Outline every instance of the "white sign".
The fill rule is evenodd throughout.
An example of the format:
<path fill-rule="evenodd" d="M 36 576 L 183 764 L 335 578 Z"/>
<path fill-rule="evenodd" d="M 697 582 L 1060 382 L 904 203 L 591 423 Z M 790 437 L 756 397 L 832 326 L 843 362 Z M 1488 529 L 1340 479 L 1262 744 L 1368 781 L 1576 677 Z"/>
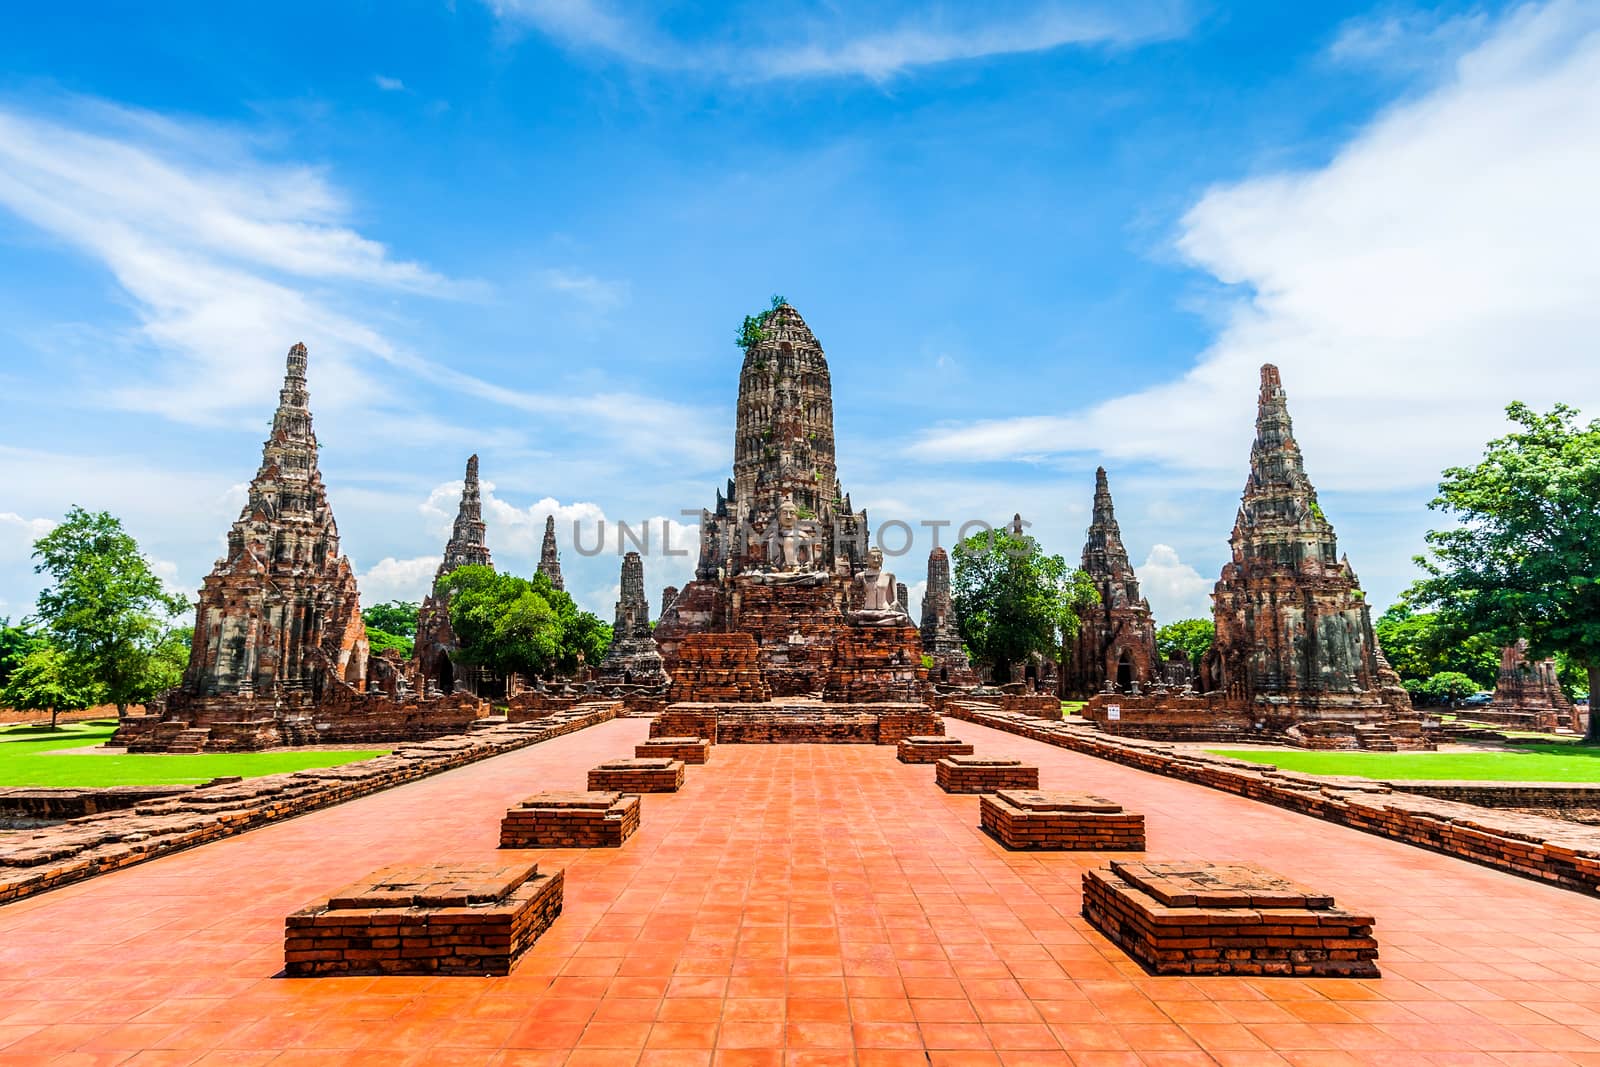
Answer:
<path fill-rule="evenodd" d="M 1110 721 L 1120 721 L 1120 705 L 1106 705 L 1107 719 Z"/>

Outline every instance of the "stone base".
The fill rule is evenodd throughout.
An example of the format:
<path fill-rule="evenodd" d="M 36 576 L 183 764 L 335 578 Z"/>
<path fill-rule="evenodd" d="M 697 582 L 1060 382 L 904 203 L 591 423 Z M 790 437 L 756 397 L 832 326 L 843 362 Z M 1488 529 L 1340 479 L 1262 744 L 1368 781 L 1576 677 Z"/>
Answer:
<path fill-rule="evenodd" d="M 335 975 L 506 975 L 561 912 L 564 876 L 560 868 L 544 875 L 531 863 L 484 863 L 385 868 L 337 892 L 325 903 L 312 906 L 286 917 L 285 973 L 292 977 Z"/>
<path fill-rule="evenodd" d="M 1327 897 L 1254 866 L 1193 862 L 1151 863 L 1114 861 L 1109 868 L 1086 871 L 1083 876 L 1083 916 L 1152 974 L 1338 977 L 1378 978 L 1378 946 L 1372 935 L 1373 917 L 1343 912 Z"/>
<path fill-rule="evenodd" d="M 668 699 L 673 702 L 758 702 L 770 699 L 771 693 L 760 667 L 758 647 L 753 637 L 746 633 L 697 633 L 686 636 L 677 647 Z"/>
<path fill-rule="evenodd" d="M 900 762 L 910 764 L 926 764 L 935 763 L 946 756 L 971 755 L 975 752 L 973 745 L 954 738 L 939 736 L 913 736 L 899 740 L 897 747 L 897 757 Z"/>
<path fill-rule="evenodd" d="M 1126 851 L 1141 852 L 1145 850 L 1144 815 L 1124 812 L 1120 805 L 1101 797 L 1077 793 L 1004 790 L 980 798 L 980 826 L 1010 850 Z"/>
<path fill-rule="evenodd" d="M 927 692 L 928 674 L 921 661 L 920 632 L 911 626 L 851 626 L 835 643 L 833 663 L 829 671 L 823 693 L 825 701 L 844 703 L 912 702 L 922 700 Z"/>
<path fill-rule="evenodd" d="M 834 743 L 891 744 L 911 735 L 935 735 L 943 731 L 943 721 L 922 703 L 843 704 L 798 699 L 757 703 L 683 703 L 670 705 L 650 726 L 651 738 L 696 736 L 718 743 Z"/>
<path fill-rule="evenodd" d="M 1018 759 L 966 756 L 948 756 L 938 760 L 935 765 L 936 784 L 947 793 L 970 794 L 993 793 L 1003 789 L 1037 790 L 1039 786 L 1039 767 L 1025 765 Z"/>
<path fill-rule="evenodd" d="M 702 765 L 708 762 L 711 752 L 711 743 L 708 739 L 697 737 L 653 737 L 635 747 L 635 757 L 640 758 L 660 758 L 678 760 L 690 765 Z"/>
<path fill-rule="evenodd" d="M 533 795 L 507 811 L 501 825 L 500 848 L 579 848 L 620 847 L 641 825 L 641 805 L 639 796 L 614 792 L 547 792 Z"/>
<path fill-rule="evenodd" d="M 657 758 L 636 758 L 612 761 L 600 765 L 588 771 L 587 786 L 590 791 L 613 791 L 631 793 L 670 793 L 678 791 L 685 782 L 685 764 L 680 760 Z"/>

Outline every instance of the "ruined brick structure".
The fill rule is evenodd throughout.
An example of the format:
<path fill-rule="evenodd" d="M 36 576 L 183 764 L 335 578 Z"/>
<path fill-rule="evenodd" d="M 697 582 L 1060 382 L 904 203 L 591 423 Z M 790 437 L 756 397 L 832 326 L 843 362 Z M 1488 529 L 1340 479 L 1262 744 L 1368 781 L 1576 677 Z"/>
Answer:
<path fill-rule="evenodd" d="M 922 651 L 933 658 L 929 679 L 938 684 L 968 687 L 977 685 L 977 676 L 973 670 L 960 635 L 950 591 L 950 560 L 945 548 L 936 546 L 929 554 L 926 587 L 922 600 L 920 626 Z"/>
<path fill-rule="evenodd" d="M 362 742 L 433 737 L 464 730 L 487 713 L 487 706 L 465 693 L 424 701 L 408 686 L 400 660 L 370 656 L 354 574 L 347 559 L 340 555 L 338 533 L 318 467 L 318 446 L 308 405 L 305 346 L 297 343 L 289 352 L 284 383 L 263 458 L 240 515 L 227 536 L 227 553 L 205 580 L 199 596 L 191 655 L 181 685 L 141 715 L 123 721 L 112 742 L 145 751 L 257 749 L 283 743 Z"/>
<path fill-rule="evenodd" d="M 1075 640 L 1070 644 L 1068 662 L 1062 681 L 1064 695 L 1083 699 L 1105 689 L 1109 679 L 1119 692 L 1131 692 L 1136 684 L 1145 686 L 1157 676 L 1158 666 L 1154 621 L 1147 601 L 1141 596 L 1138 580 L 1121 539 L 1105 469 L 1097 468 L 1092 519 L 1082 554 L 1081 568 L 1090 576 L 1100 594 L 1101 603 L 1085 613 Z"/>
<path fill-rule="evenodd" d="M 548 578 L 555 589 L 564 591 L 564 581 L 561 569 L 555 533 L 555 516 L 549 515 L 546 520 L 537 572 Z"/>
<path fill-rule="evenodd" d="M 451 656 L 460 647 L 450 623 L 448 597 L 439 595 L 432 587 L 420 606 L 413 655 L 413 673 L 424 692 L 452 693 L 458 690 L 477 694 L 485 680 L 480 669 L 454 663 Z M 493 567 L 485 536 L 486 524 L 482 521 L 478 455 L 473 454 L 467 461 L 458 513 L 434 579 L 435 583 L 461 566 L 471 565 Z"/>
<path fill-rule="evenodd" d="M 1372 721 L 1411 712 L 1396 679 L 1382 669 L 1367 602 L 1347 558 L 1339 555 L 1335 533 L 1305 472 L 1277 367 L 1265 364 L 1262 368 L 1256 436 L 1249 475 L 1231 539 L 1232 556 L 1213 592 L 1216 642 L 1204 665 L 1208 687 L 1224 691 L 1228 699 L 1274 728 L 1302 720 Z"/>
<path fill-rule="evenodd" d="M 1473 710 L 1472 717 L 1485 721 L 1532 730 L 1553 730 L 1560 727 L 1575 728 L 1572 703 L 1563 690 L 1557 677 L 1557 667 L 1553 658 L 1534 662 L 1527 657 L 1528 644 L 1525 639 L 1503 649 L 1493 700 L 1487 707 Z"/>
<path fill-rule="evenodd" d="M 618 684 L 654 687 L 667 685 L 668 678 L 651 631 L 648 604 L 645 596 L 642 561 L 638 551 L 625 553 L 621 566 L 620 599 L 616 602 L 612 641 L 596 676 L 602 684 Z"/>
<path fill-rule="evenodd" d="M 244 508 L 227 536 L 227 556 L 219 560 L 200 591 L 191 654 L 181 686 L 168 700 L 168 710 L 199 726 L 214 718 L 272 718 L 277 709 L 313 704 L 336 683 L 363 690 L 367 682 L 368 646 L 354 575 L 347 558 L 340 554 L 338 531 L 318 467 L 318 446 L 308 405 L 306 346 L 297 343 L 289 350 L 285 378 L 259 469 L 251 483 Z"/>
<path fill-rule="evenodd" d="M 702 511 L 700 548 L 695 580 L 676 593 L 654 632 L 669 672 L 674 671 L 680 643 L 694 633 L 747 633 L 757 642 L 760 666 L 775 698 L 817 694 L 826 687 L 840 637 L 853 628 L 848 616 L 860 605 L 868 552 L 867 513 L 855 511 L 836 474 L 830 370 L 820 344 L 792 305 L 783 304 L 766 317 L 761 338 L 745 350 L 738 392 L 733 477 L 717 495 L 715 509 Z"/>

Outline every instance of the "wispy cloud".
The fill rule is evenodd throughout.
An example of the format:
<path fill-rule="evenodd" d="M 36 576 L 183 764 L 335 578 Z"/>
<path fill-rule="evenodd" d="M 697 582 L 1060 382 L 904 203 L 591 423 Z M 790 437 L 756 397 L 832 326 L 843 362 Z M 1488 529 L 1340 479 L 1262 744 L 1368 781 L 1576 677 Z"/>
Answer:
<path fill-rule="evenodd" d="M 679 424 L 690 429 L 655 440 L 672 457 L 709 454 L 696 412 L 639 395 L 535 393 L 505 388 L 424 358 L 385 334 L 385 312 L 364 313 L 368 294 L 405 293 L 444 299 L 480 299 L 491 291 L 484 282 L 453 279 L 392 252 L 351 225 L 352 206 L 322 170 L 263 159 L 242 132 L 79 100 L 65 117 L 51 117 L 0 104 L 0 205 L 106 267 L 131 299 L 139 325 L 127 342 L 141 372 L 124 378 L 99 366 L 94 396 L 115 406 L 186 422 L 224 422 L 271 399 L 288 344 L 303 339 L 313 351 L 318 409 L 350 407 L 397 416 L 386 420 L 436 440 L 464 436 L 411 406 L 392 371 L 519 411 L 536 411 L 592 437 L 640 443 L 635 435 Z M 627 300 L 628 285 L 571 269 L 546 271 L 543 283 L 589 311 L 613 309 Z M 494 431 L 476 427 L 478 439 Z"/>
<path fill-rule="evenodd" d="M 375 73 L 373 80 L 377 88 L 386 92 L 399 92 L 404 91 L 406 87 L 402 79 Z"/>
<path fill-rule="evenodd" d="M 1557 0 L 1519 9 L 1495 24 L 1487 40 L 1459 56 L 1448 79 L 1383 113 L 1321 169 L 1271 174 L 1212 189 L 1184 216 L 1177 246 L 1190 261 L 1236 291 L 1220 334 L 1189 373 L 1075 413 L 1028 416 L 937 428 L 922 435 L 911 452 L 927 459 L 999 461 L 1082 452 L 1235 478 L 1247 446 L 1259 364 L 1280 364 L 1313 476 L 1326 487 L 1377 489 L 1426 486 L 1445 465 L 1471 460 L 1503 426 L 1502 409 L 1514 397 L 1542 406 L 1561 399 L 1599 410 L 1600 264 L 1589 251 L 1600 243 L 1600 216 L 1592 208 L 1600 180 L 1600 6 Z"/>
<path fill-rule="evenodd" d="M 1124 46 L 1180 35 L 1188 26 L 1187 5 L 1176 0 L 1138 0 L 1116 5 L 1100 2 L 997 4 L 972 9 L 913 6 L 894 11 L 824 7 L 777 12 L 762 8 L 760 17 L 716 27 L 704 38 L 671 36 L 654 23 L 647 6 L 626 10 L 602 0 L 490 0 L 490 6 L 503 19 L 533 27 L 571 48 L 604 53 L 639 65 L 704 73 L 740 81 L 852 76 L 879 82 L 918 68 L 958 61 L 1041 52 L 1067 46 Z"/>

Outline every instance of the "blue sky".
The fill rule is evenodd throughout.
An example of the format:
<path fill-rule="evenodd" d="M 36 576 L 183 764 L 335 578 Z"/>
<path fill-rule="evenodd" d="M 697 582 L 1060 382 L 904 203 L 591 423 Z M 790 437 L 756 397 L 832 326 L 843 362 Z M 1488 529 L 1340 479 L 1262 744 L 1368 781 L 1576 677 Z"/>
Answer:
<path fill-rule="evenodd" d="M 419 596 L 443 547 L 465 456 L 482 455 L 491 548 L 502 567 L 531 571 L 544 518 L 641 521 L 707 505 L 730 468 L 739 318 L 782 292 L 819 334 L 833 370 L 841 479 L 873 521 L 1027 517 L 1050 550 L 1078 557 L 1097 463 L 1109 467 L 1125 539 L 1160 618 L 1205 613 L 1245 475 L 1258 364 L 1280 363 L 1313 481 L 1371 598 L 1382 606 L 1409 582 L 1440 468 L 1474 460 L 1510 399 L 1600 408 L 1600 211 L 1600 4 L 1119 3 L 630 5 L 612 0 L 422 1 L 392 4 L 126 7 L 84 14 L 37 4 L 10 14 L 0 48 L 0 613 L 25 614 L 37 590 L 27 546 L 72 503 L 120 514 L 174 586 L 192 595 L 216 555 L 257 463 L 288 345 L 305 340 L 325 480 L 366 601 Z M 583 560 L 566 548 L 569 586 L 585 606 L 609 617 L 618 575 L 614 554 Z M 656 554 L 645 563 L 648 586 L 682 582 L 691 562 Z M 893 565 L 916 590 L 929 541 Z"/>

